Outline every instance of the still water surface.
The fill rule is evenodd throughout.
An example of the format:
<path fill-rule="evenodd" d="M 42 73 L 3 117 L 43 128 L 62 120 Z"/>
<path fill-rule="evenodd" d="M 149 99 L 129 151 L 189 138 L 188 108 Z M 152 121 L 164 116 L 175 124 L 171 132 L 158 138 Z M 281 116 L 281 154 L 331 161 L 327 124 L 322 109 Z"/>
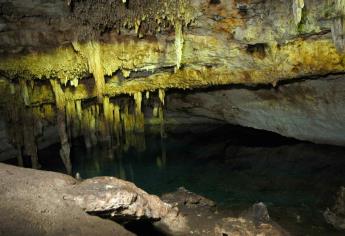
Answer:
<path fill-rule="evenodd" d="M 165 140 L 161 140 L 159 134 L 147 132 L 146 137 L 146 150 L 141 152 L 132 148 L 127 151 L 120 153 L 116 150 L 110 151 L 100 147 L 87 151 L 77 139 L 71 152 L 74 174 L 78 172 L 82 178 L 88 178 L 96 176 L 114 176 L 134 182 L 139 187 L 150 193 L 160 195 L 167 192 L 175 191 L 178 187 L 183 186 L 191 191 L 216 201 L 219 207 L 229 209 L 240 212 L 255 203 L 261 201 L 267 205 L 272 219 L 293 235 L 344 235 L 326 224 L 322 216 L 323 210 L 333 205 L 335 194 L 340 186 L 345 186 L 345 148 L 306 143 L 284 138 L 270 133 L 237 127 L 227 126 L 214 129 L 207 129 L 195 126 L 187 129 L 173 129 Z M 58 146 L 53 146 L 40 152 L 41 163 L 45 169 L 64 172 L 63 166 L 58 156 Z"/>

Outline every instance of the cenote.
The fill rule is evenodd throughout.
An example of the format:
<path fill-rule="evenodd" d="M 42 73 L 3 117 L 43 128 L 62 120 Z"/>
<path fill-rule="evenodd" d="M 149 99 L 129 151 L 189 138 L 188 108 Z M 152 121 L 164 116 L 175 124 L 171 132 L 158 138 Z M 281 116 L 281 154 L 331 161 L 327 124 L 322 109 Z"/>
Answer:
<path fill-rule="evenodd" d="M 136 235 L 205 236 L 297 236 L 345 235 L 345 0 L 87 0 L 0 0 L 0 236 L 131 236 Z"/>
<path fill-rule="evenodd" d="M 138 151 L 134 147 L 126 150 L 109 149 L 101 145 L 96 146 L 91 149 L 86 149 L 81 139 L 75 139 L 71 152 L 73 175 L 79 174 L 81 178 L 90 178 L 100 176 L 112 176 L 133 182 L 139 187 L 152 194 L 160 195 L 174 191 L 181 186 L 193 192 L 206 197 L 216 202 L 218 207 L 224 211 L 228 210 L 236 216 L 256 202 L 263 202 L 267 205 L 271 218 L 282 226 L 292 235 L 342 235 L 342 233 L 334 229 L 326 223 L 323 217 L 323 212 L 334 203 L 335 195 L 340 186 L 345 185 L 345 149 L 341 147 L 313 144 L 283 137 L 274 133 L 229 125 L 217 126 L 195 125 L 180 127 L 168 127 L 167 132 L 167 137 L 163 139 L 155 129 L 146 128 L 145 139 L 145 150 Z M 53 145 L 39 152 L 41 165 L 43 169 L 52 171 L 65 172 L 65 168 L 58 154 L 59 145 Z M 153 231 L 145 232 L 147 228 L 138 235 L 154 235 Z"/>

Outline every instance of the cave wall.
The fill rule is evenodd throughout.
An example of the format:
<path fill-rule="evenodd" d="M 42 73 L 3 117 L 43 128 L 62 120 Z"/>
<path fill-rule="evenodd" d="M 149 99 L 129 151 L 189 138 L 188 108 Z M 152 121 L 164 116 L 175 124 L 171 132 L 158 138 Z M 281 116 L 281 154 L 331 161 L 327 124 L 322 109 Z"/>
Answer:
<path fill-rule="evenodd" d="M 344 145 L 341 101 L 343 95 L 341 75 L 336 81 L 326 75 L 345 73 L 344 38 L 344 23 L 345 7 L 342 0 L 222 0 L 218 1 L 200 0 L 134 0 L 130 1 L 110 0 L 60 0 L 56 1 L 40 0 L 0 0 L 0 104 L 6 118 L 9 140 L 17 150 L 23 150 L 35 160 L 40 138 L 45 136 L 47 127 L 53 127 L 48 133 L 58 133 L 62 147 L 60 153 L 63 158 L 69 155 L 71 137 L 84 136 L 87 148 L 104 141 L 109 147 L 121 143 L 127 148 L 131 146 L 143 147 L 142 135 L 132 134 L 143 132 L 145 123 L 160 125 L 161 134 L 164 138 L 165 111 L 170 102 L 165 103 L 165 93 L 170 89 L 192 90 L 237 84 L 247 86 L 244 90 L 214 91 L 196 98 L 202 104 L 183 107 L 184 103 L 178 104 L 173 100 L 172 109 L 181 106 L 186 121 L 197 115 L 202 110 L 200 117 L 205 121 L 220 121 L 274 131 L 284 135 L 322 143 Z M 328 82 L 307 82 L 295 87 L 288 85 L 295 92 L 279 92 L 279 83 L 316 77 Z M 263 86 L 277 87 L 271 91 L 253 90 L 251 86 Z M 335 93 L 327 102 L 316 93 L 326 96 Z M 185 98 L 187 102 L 196 95 L 193 93 Z M 236 110 L 227 104 L 231 100 Z M 212 110 L 215 104 L 220 108 Z"/>
<path fill-rule="evenodd" d="M 345 113 L 344 109 L 345 93 L 345 84 L 344 75 L 331 75 L 322 78 L 299 80 L 289 83 L 283 84 L 279 84 L 276 88 L 269 86 L 259 88 L 255 87 L 232 87 L 213 90 L 197 91 L 192 93 L 180 94 L 182 93 L 170 94 L 167 97 L 167 121 L 171 120 L 178 123 L 183 123 L 188 116 L 190 120 L 205 118 L 212 119 L 242 126 L 271 131 L 286 136 L 322 144 L 345 145 Z"/>

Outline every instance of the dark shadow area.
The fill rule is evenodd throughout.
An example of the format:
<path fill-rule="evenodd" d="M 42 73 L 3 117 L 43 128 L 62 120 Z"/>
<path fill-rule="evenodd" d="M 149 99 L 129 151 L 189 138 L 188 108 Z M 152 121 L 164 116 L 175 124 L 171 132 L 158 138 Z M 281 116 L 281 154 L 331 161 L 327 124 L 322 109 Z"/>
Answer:
<path fill-rule="evenodd" d="M 167 94 L 175 93 L 178 94 L 188 94 L 199 93 L 203 92 L 204 93 L 221 90 L 244 89 L 255 91 L 260 90 L 264 90 L 279 89 L 280 85 L 281 86 L 297 83 L 300 83 L 304 81 L 310 80 L 337 79 L 341 79 L 345 77 L 344 73 L 338 72 L 340 73 L 331 73 L 320 75 L 316 75 L 318 76 L 313 75 L 290 79 L 282 80 L 278 81 L 276 85 L 274 86 L 271 84 L 238 84 L 220 85 L 216 85 L 208 87 L 202 87 L 190 89 L 186 89 L 182 90 L 183 89 L 172 88 L 168 90 Z"/>
<path fill-rule="evenodd" d="M 168 235 L 155 228 L 151 221 L 141 220 L 139 221 L 135 221 L 123 224 L 126 229 L 134 233 L 139 236 L 163 236 Z"/>

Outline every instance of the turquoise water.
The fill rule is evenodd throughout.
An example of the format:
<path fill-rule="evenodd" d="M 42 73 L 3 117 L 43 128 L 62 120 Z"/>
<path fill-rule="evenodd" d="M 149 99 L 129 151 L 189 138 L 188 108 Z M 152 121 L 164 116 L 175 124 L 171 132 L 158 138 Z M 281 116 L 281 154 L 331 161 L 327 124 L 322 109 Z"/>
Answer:
<path fill-rule="evenodd" d="M 146 151 L 139 152 L 132 148 L 125 152 L 97 147 L 86 151 L 81 141 L 76 140 L 73 146 L 72 153 L 73 173 L 80 173 L 82 178 L 88 178 L 96 176 L 114 176 L 134 182 L 139 187 L 150 193 L 160 195 L 164 193 L 174 191 L 181 186 L 216 201 L 219 207 L 239 212 L 259 201 L 266 203 L 272 218 L 293 235 L 343 235 L 325 223 L 321 213 L 328 207 L 333 206 L 335 194 L 340 186 L 345 186 L 345 149 L 340 147 L 316 145 L 283 138 L 275 134 L 228 126 L 206 131 L 200 127 L 190 127 L 186 129 L 171 129 L 166 139 L 162 140 L 158 134 L 152 133 L 146 134 Z M 63 167 L 58 156 L 58 145 L 40 152 L 40 157 L 43 167 L 50 170 L 63 171 Z"/>

